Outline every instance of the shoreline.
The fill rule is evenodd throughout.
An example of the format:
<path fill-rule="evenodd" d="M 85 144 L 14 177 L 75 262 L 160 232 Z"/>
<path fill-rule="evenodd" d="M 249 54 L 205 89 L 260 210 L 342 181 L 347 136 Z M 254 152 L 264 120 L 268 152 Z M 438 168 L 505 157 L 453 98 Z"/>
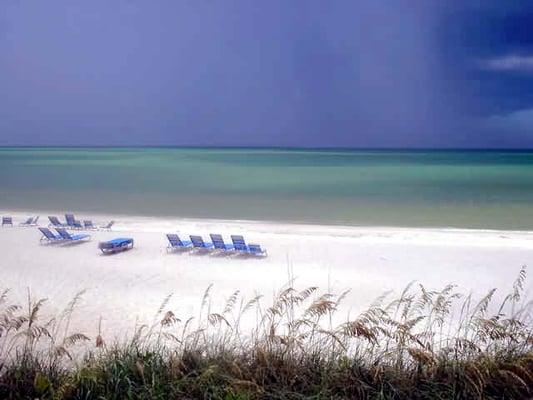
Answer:
<path fill-rule="evenodd" d="M 466 227 L 444 226 L 364 225 L 355 225 L 336 223 L 320 223 L 284 220 L 284 221 L 271 220 L 225 219 L 198 217 L 188 217 L 134 214 L 122 213 L 106 213 L 86 211 L 64 211 L 6 209 L 0 208 L 0 216 L 11 216 L 22 219 L 32 216 L 40 215 L 40 224 L 48 225 L 48 215 L 58 216 L 60 220 L 64 220 L 64 213 L 73 213 L 81 219 L 89 219 L 101 221 L 115 221 L 143 223 L 149 222 L 157 223 L 161 226 L 168 225 L 169 222 L 176 223 L 182 223 L 186 225 L 195 224 L 205 224 L 214 225 L 218 224 L 223 226 L 232 225 L 245 226 L 253 229 L 259 227 L 270 228 L 270 232 L 275 233 L 280 229 L 292 229 L 304 234 L 306 230 L 313 233 L 320 229 L 324 230 L 328 233 L 339 233 L 352 231 L 375 232 L 389 231 L 404 232 L 408 231 L 417 232 L 430 232 L 474 234 L 478 233 L 489 234 L 499 234 L 504 233 L 529 235 L 533 236 L 533 230 L 515 229 L 472 228 Z"/>
<path fill-rule="evenodd" d="M 356 241 L 361 244 L 405 244 L 430 246 L 437 243 L 441 246 L 524 248 L 533 250 L 533 231 L 450 228 L 401 227 L 387 226 L 360 226 L 303 224 L 286 222 L 280 223 L 269 221 L 180 218 L 169 218 L 128 215 L 93 214 L 89 213 L 75 213 L 77 219 L 91 219 L 97 225 L 104 225 L 111 220 L 115 221 L 113 232 L 136 233 L 176 233 L 184 235 L 199 234 L 206 236 L 211 233 L 226 235 L 247 233 L 261 237 L 273 235 L 280 237 L 304 238 L 309 237 L 335 238 Z M 15 226 L 30 216 L 40 215 L 39 225 L 48 227 L 47 215 L 57 215 L 60 220 L 64 220 L 64 215 L 53 211 L 37 211 L 29 212 L 0 210 L 0 215 L 9 215 L 13 217 Z"/>

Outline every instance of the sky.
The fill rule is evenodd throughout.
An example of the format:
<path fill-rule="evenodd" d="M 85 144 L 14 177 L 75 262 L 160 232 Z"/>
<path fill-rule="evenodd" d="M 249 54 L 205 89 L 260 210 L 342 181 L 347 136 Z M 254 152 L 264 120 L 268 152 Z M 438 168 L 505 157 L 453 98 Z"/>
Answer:
<path fill-rule="evenodd" d="M 7 0 L 0 2 L 0 145 L 53 145 L 253 146 L 421 148 L 533 148 L 533 1 L 445 1 L 411 0 L 289 1 L 141 0 L 41 1 Z"/>

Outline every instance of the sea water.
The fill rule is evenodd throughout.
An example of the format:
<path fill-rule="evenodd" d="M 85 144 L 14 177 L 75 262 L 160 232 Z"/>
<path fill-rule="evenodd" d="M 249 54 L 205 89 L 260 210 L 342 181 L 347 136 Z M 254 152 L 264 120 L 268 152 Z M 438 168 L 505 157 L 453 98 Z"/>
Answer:
<path fill-rule="evenodd" d="M 198 218 L 277 221 L 307 223 L 375 226 L 440 227 L 533 230 L 533 151 L 386 151 L 201 148 L 0 148 L 0 210 L 45 210 L 65 212 L 116 214 Z"/>

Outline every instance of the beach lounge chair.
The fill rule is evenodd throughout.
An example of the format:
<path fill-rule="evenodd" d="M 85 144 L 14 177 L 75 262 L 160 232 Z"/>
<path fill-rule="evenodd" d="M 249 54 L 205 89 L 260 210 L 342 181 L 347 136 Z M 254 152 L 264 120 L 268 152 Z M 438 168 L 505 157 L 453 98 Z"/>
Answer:
<path fill-rule="evenodd" d="M 247 251 L 248 253 L 248 248 L 242 235 L 231 235 L 231 237 L 235 250 L 246 253 Z"/>
<path fill-rule="evenodd" d="M 98 227 L 101 229 L 106 230 L 111 230 L 111 227 L 114 225 L 115 221 L 111 221 L 105 226 Z"/>
<path fill-rule="evenodd" d="M 190 235 L 190 238 L 195 249 L 204 250 L 210 250 L 214 247 L 213 243 L 205 242 L 201 236 L 194 235 Z"/>
<path fill-rule="evenodd" d="M 98 246 L 101 251 L 105 254 L 109 254 L 127 250 L 133 248 L 134 244 L 133 238 L 117 238 L 112 240 L 104 242 L 100 242 Z"/>
<path fill-rule="evenodd" d="M 32 226 L 36 226 L 39 218 L 39 216 L 35 217 L 29 217 L 26 221 L 19 224 L 21 226 L 25 226 L 27 227 Z"/>
<path fill-rule="evenodd" d="M 88 234 L 80 234 L 72 235 L 63 228 L 55 228 L 58 233 L 65 241 L 70 242 L 75 242 L 80 241 L 85 239 L 89 239 L 90 241 L 90 235 Z"/>
<path fill-rule="evenodd" d="M 83 222 L 85 229 L 89 229 L 94 230 L 97 228 L 92 224 L 94 223 L 90 220 L 84 220 Z"/>
<path fill-rule="evenodd" d="M 58 227 L 62 227 L 66 225 L 59 221 L 59 219 L 55 216 L 48 216 L 48 218 L 50 222 L 49 226 Z"/>
<path fill-rule="evenodd" d="M 75 220 L 74 219 L 72 228 L 80 230 L 84 229 L 84 228 L 80 221 Z"/>
<path fill-rule="evenodd" d="M 12 226 L 13 226 L 13 224 L 12 217 L 2 217 L 2 227 L 7 225 Z"/>
<path fill-rule="evenodd" d="M 234 245 L 232 244 L 226 244 L 220 234 L 210 234 L 210 237 L 212 241 L 213 245 L 215 249 L 225 251 L 223 252 L 230 251 L 234 251 L 235 249 Z"/>
<path fill-rule="evenodd" d="M 267 252 L 264 248 L 263 250 L 259 244 L 254 244 L 250 243 L 249 245 L 248 243 L 248 254 L 258 257 L 265 257 L 267 256 Z"/>
<path fill-rule="evenodd" d="M 167 234 L 166 236 L 169 242 L 169 244 L 167 247 L 167 251 L 170 251 L 178 249 L 187 249 L 192 247 L 192 242 L 190 241 L 182 241 L 177 234 Z"/>
<path fill-rule="evenodd" d="M 64 240 L 60 235 L 57 235 L 53 233 L 50 229 L 42 227 L 41 227 L 37 229 L 44 235 L 40 238 L 40 242 L 60 242 Z"/>
<path fill-rule="evenodd" d="M 67 225 L 68 226 L 75 229 L 79 229 L 79 227 L 82 227 L 80 222 L 76 220 L 73 214 L 65 214 L 65 217 Z"/>
<path fill-rule="evenodd" d="M 29 217 L 26 221 L 19 224 L 21 226 L 30 226 L 33 222 L 33 217 Z"/>

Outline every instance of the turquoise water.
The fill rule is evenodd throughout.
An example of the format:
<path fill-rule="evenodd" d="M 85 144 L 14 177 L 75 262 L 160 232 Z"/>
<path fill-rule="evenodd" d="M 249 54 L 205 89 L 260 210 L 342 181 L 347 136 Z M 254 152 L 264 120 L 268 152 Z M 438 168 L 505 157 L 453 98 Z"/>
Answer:
<path fill-rule="evenodd" d="M 333 151 L 245 149 L 108 148 L 104 149 L 26 148 L 0 148 L 0 210 L 46 210 L 164 216 L 281 221 L 358 225 L 458 227 L 462 228 L 533 229 L 533 152 L 518 152 L 386 151 Z"/>

